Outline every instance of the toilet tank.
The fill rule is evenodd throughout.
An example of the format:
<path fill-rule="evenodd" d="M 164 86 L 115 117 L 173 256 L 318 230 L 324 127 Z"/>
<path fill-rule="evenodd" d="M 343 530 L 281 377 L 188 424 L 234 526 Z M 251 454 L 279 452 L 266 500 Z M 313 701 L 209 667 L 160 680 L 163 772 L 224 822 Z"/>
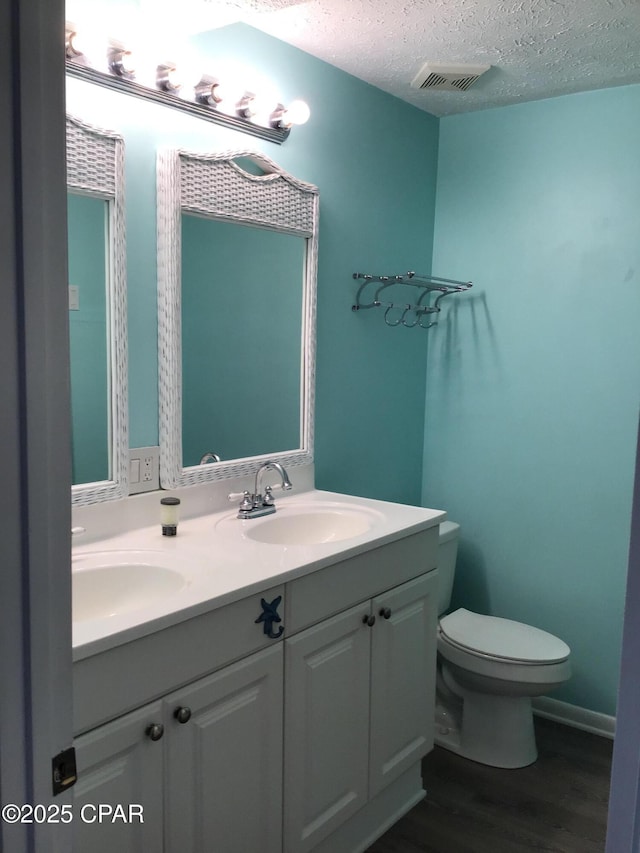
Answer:
<path fill-rule="evenodd" d="M 437 563 L 438 573 L 438 615 L 443 614 L 450 606 L 457 554 L 459 533 L 460 526 L 455 522 L 445 521 L 439 525 L 439 539 Z"/>

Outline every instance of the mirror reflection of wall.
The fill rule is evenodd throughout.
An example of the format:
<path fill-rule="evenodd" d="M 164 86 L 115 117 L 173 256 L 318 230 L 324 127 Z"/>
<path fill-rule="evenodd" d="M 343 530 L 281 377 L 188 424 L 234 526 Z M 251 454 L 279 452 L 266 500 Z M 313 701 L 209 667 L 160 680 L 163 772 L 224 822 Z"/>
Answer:
<path fill-rule="evenodd" d="M 302 371 L 301 332 L 306 239 L 299 236 L 232 222 L 208 219 L 182 214 L 182 412 L 183 466 L 197 465 L 205 452 L 212 451 L 225 460 L 282 452 L 301 446 L 301 393 Z"/>
<path fill-rule="evenodd" d="M 107 480 L 111 479 L 109 443 L 110 424 L 109 397 L 107 290 L 107 261 L 105 248 L 108 244 L 108 202 L 104 199 L 68 193 L 68 245 L 70 297 L 69 308 L 71 367 L 72 435 L 73 485 Z"/>
<path fill-rule="evenodd" d="M 81 505 L 121 498 L 128 493 L 128 392 L 126 254 L 124 207 L 124 143 L 121 136 L 67 115 L 66 126 L 68 219 L 70 361 L 72 418 L 72 504 Z"/>

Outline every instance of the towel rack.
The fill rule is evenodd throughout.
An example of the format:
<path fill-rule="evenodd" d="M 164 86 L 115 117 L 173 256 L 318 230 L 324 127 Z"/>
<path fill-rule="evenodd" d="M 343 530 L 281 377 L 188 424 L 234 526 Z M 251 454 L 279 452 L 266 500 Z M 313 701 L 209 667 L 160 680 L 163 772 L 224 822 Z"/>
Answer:
<path fill-rule="evenodd" d="M 361 273 L 353 273 L 353 278 L 362 281 L 357 291 L 352 311 L 374 308 L 384 308 L 384 322 L 390 326 L 402 325 L 408 328 L 416 327 L 427 328 L 438 324 L 435 319 L 424 322 L 428 315 L 441 312 L 440 303 L 444 297 L 453 293 L 464 292 L 473 286 L 471 281 L 466 282 L 429 275 L 424 275 L 409 271 L 399 275 L 373 275 Z M 414 303 L 401 303 L 390 301 L 382 301 L 380 297 L 383 291 L 394 285 L 406 285 L 417 288 L 422 291 Z M 362 302 L 365 290 L 371 292 L 373 285 L 377 285 L 371 302 Z M 430 293 L 438 293 L 431 305 L 426 302 Z"/>

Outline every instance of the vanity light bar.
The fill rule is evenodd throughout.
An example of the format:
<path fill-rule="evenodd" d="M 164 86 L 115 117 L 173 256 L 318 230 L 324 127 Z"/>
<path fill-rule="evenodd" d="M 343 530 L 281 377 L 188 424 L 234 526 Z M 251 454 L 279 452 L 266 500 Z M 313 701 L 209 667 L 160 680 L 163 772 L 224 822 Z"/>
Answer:
<path fill-rule="evenodd" d="M 256 96 L 248 91 L 233 105 L 233 113 L 220 108 L 222 98 L 218 93 L 223 87 L 217 79 L 203 75 L 199 83 L 194 86 L 193 101 L 179 95 L 181 86 L 173 82 L 174 66 L 167 63 L 158 64 L 156 72 L 156 89 L 139 83 L 134 79 L 135 71 L 130 60 L 130 53 L 123 47 L 109 46 L 107 57 L 108 71 L 102 71 L 89 64 L 87 58 L 77 47 L 74 41 L 77 33 L 67 25 L 66 40 L 66 71 L 69 76 L 106 87 L 124 93 L 177 109 L 192 115 L 240 132 L 281 144 L 288 138 L 292 124 L 303 124 L 309 116 L 309 107 L 303 101 L 294 101 L 288 108 L 280 104 L 275 105 L 269 117 L 269 125 L 259 124 L 252 120 L 254 112 L 252 103 Z"/>

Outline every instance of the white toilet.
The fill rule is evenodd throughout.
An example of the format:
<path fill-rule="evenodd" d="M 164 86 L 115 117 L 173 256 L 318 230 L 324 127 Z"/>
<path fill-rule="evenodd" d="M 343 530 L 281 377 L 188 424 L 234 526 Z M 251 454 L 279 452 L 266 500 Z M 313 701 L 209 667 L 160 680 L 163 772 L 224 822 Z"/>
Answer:
<path fill-rule="evenodd" d="M 562 640 L 542 630 L 512 620 L 477 614 L 462 608 L 442 617 L 450 603 L 458 545 L 459 525 L 444 521 L 440 526 L 438 558 L 439 588 L 438 669 L 436 699 L 435 743 L 482 764 L 505 768 L 525 767 L 537 759 L 531 702 L 532 697 L 546 694 L 569 679 L 571 672 L 569 660 L 570 649 Z"/>

